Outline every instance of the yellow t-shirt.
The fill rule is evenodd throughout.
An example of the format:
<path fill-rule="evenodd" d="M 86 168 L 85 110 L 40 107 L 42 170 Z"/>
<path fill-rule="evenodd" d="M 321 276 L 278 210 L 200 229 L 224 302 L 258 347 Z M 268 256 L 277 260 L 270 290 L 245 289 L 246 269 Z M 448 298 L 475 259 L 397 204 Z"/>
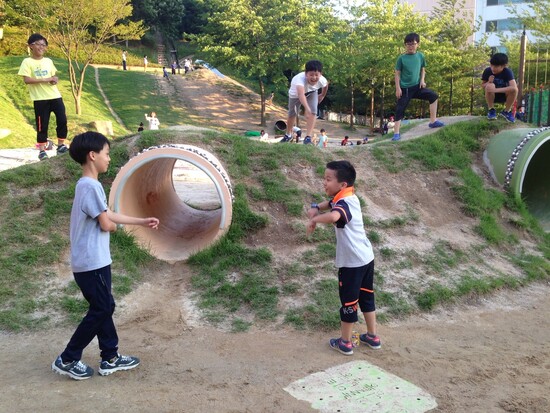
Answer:
<path fill-rule="evenodd" d="M 52 60 L 45 57 L 38 60 L 30 57 L 24 59 L 19 69 L 18 75 L 25 76 L 36 79 L 45 78 L 49 78 L 53 76 L 58 72 Z M 38 83 L 36 84 L 27 84 L 32 101 L 48 100 L 60 98 L 62 97 L 56 85 L 53 85 L 49 83 Z"/>

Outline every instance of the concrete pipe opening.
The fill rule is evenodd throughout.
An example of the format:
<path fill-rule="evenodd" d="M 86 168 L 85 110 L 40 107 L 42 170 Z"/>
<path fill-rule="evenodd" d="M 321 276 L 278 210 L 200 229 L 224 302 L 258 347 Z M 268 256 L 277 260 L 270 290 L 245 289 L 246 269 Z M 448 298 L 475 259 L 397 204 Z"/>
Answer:
<path fill-rule="evenodd" d="M 492 137 L 485 154 L 485 159 L 496 181 L 510 191 L 521 196 L 530 211 L 537 219 L 546 232 L 550 232 L 550 162 L 550 127 L 537 129 L 527 128 L 512 129 L 500 133 Z"/>
<path fill-rule="evenodd" d="M 124 228 L 135 236 L 139 244 L 146 248 L 157 258 L 170 262 L 185 260 L 191 255 L 209 246 L 227 232 L 231 223 L 233 195 L 231 184 L 228 176 L 218 159 L 210 153 L 200 148 L 188 145 L 164 145 L 147 149 L 130 160 L 118 173 L 111 188 L 109 204 L 113 211 L 137 217 L 156 216 L 161 222 L 157 231 L 137 226 L 128 225 Z"/>
<path fill-rule="evenodd" d="M 286 132 L 287 126 L 287 124 L 285 120 L 277 120 L 274 126 L 276 131 L 279 132 Z"/>

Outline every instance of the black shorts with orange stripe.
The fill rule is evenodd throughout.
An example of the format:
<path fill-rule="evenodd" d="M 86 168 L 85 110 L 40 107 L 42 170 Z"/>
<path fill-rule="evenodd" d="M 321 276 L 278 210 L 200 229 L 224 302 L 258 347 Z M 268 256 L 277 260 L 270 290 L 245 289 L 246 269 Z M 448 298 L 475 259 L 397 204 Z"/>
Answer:
<path fill-rule="evenodd" d="M 340 309 L 340 319 L 344 322 L 353 323 L 358 321 L 358 307 L 363 312 L 370 312 L 375 311 L 375 302 L 373 285 L 374 271 L 374 260 L 362 267 L 350 268 L 343 267 L 338 269 L 339 291 L 339 296 L 342 305 Z"/>

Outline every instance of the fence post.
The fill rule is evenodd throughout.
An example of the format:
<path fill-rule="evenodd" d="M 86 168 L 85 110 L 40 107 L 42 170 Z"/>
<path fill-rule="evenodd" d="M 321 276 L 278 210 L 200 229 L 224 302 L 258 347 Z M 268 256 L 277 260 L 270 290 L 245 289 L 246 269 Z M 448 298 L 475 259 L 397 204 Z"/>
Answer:
<path fill-rule="evenodd" d="M 539 96 L 538 115 L 538 119 L 537 126 L 540 127 L 542 123 L 542 102 L 543 92 L 542 88 L 539 88 Z"/>
<path fill-rule="evenodd" d="M 534 92 L 530 92 L 529 95 L 529 113 L 528 120 L 529 118 L 529 123 L 531 123 L 533 122 L 533 118 L 534 108 L 533 109 L 534 101 Z"/>

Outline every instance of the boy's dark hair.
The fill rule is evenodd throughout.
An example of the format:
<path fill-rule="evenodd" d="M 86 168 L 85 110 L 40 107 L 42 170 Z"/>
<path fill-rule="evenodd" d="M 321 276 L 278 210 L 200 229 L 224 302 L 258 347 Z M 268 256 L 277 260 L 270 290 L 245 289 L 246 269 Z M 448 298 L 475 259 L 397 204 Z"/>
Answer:
<path fill-rule="evenodd" d="M 109 140 L 103 134 L 96 132 L 90 131 L 78 135 L 74 137 L 69 148 L 69 153 L 72 159 L 82 165 L 86 164 L 88 153 L 92 151 L 98 153 L 104 148 L 105 144 L 110 145 Z"/>
<path fill-rule="evenodd" d="M 405 36 L 404 43 L 415 42 L 419 43 L 420 41 L 420 36 L 416 33 L 409 33 L 409 34 Z"/>
<path fill-rule="evenodd" d="M 48 44 L 48 42 L 46 38 L 40 34 L 38 33 L 33 33 L 28 39 L 27 44 L 29 44 L 29 45 L 36 42 L 37 41 L 43 40 L 47 46 Z"/>
<path fill-rule="evenodd" d="M 348 161 L 343 160 L 341 161 L 332 161 L 326 164 L 326 168 L 332 170 L 336 171 L 336 177 L 338 182 L 346 182 L 349 186 L 353 186 L 355 182 L 356 178 L 356 173 L 355 169 L 352 164 Z"/>
<path fill-rule="evenodd" d="M 323 66 L 321 62 L 317 60 L 310 60 L 312 61 L 308 61 L 305 65 L 305 72 L 315 71 L 318 72 L 322 72 Z"/>
<path fill-rule="evenodd" d="M 508 57 L 506 54 L 502 53 L 496 53 L 491 57 L 490 62 L 490 64 L 496 66 L 503 66 L 508 64 Z"/>

